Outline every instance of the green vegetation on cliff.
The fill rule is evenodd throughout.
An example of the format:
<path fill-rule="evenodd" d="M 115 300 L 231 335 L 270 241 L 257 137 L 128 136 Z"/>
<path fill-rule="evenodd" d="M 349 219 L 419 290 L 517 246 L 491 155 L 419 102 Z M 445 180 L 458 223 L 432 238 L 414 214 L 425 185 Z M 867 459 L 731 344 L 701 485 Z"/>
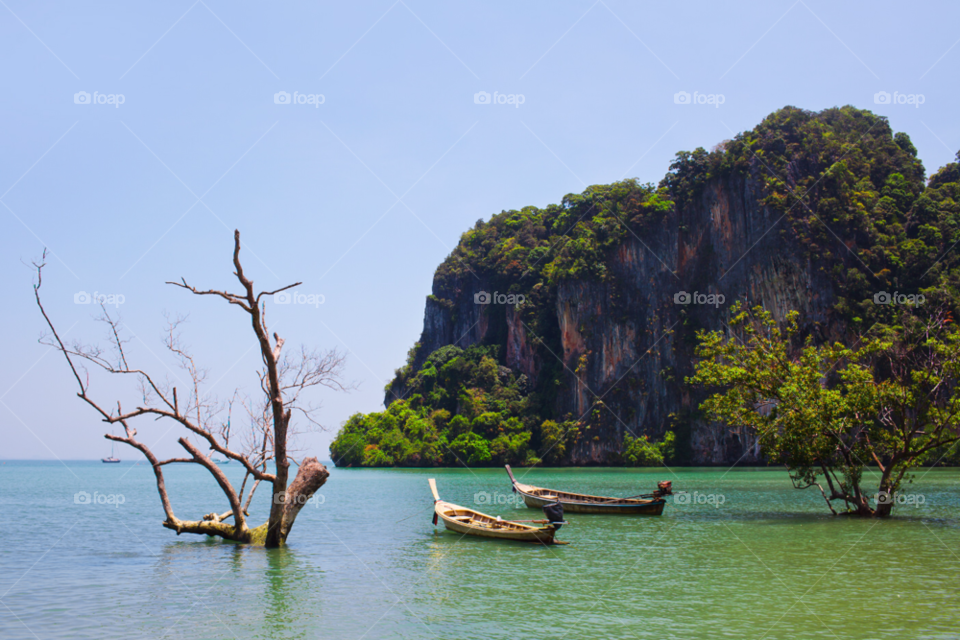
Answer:
<path fill-rule="evenodd" d="M 780 222 L 769 232 L 791 236 L 799 252 L 833 284 L 833 313 L 854 332 L 893 321 L 891 305 L 874 305 L 874 295 L 882 291 L 925 295 L 927 300 L 960 312 L 960 257 L 953 247 L 960 239 L 960 164 L 943 166 L 925 185 L 924 169 L 907 134 L 893 132 L 885 118 L 849 106 L 816 112 L 787 107 L 768 116 L 759 126 L 707 151 L 679 152 L 659 185 L 631 180 L 588 187 L 583 193 L 566 195 L 559 204 L 505 211 L 470 228 L 435 274 L 432 301 L 457 318 L 457 304 L 478 278 L 496 292 L 522 294 L 526 300 L 512 311 L 536 342 L 531 348 L 538 354 L 535 381 L 506 367 L 506 335 L 502 319 L 487 332 L 484 344 L 464 350 L 448 345 L 426 354 L 417 344 L 389 387 L 387 397 L 396 398 L 385 412 L 352 415 L 330 447 L 337 465 L 398 466 L 526 464 L 564 464 L 575 445 L 600 440 L 591 429 L 614 414 L 596 407 L 583 416 L 558 413 L 557 395 L 566 376 L 575 375 L 555 357 L 561 351 L 556 302 L 559 288 L 573 282 L 601 283 L 611 291 L 604 314 L 626 316 L 618 300 L 631 284 L 620 282 L 611 268 L 613 255 L 631 238 L 644 238 L 675 224 L 684 235 L 684 214 L 702 207 L 709 185 L 743 183 Z M 615 464 L 659 464 L 673 456 L 673 434 L 668 432 L 669 441 L 651 442 L 645 434 L 626 435 L 606 461 Z M 677 449 L 686 437 L 677 430 Z"/>
<path fill-rule="evenodd" d="M 712 154 L 699 149 L 691 153 L 680 153 L 663 183 L 680 206 L 697 196 L 709 180 L 747 173 L 762 184 L 763 204 L 784 214 L 805 251 L 834 282 L 839 300 L 834 309 L 849 321 L 869 324 L 890 319 L 890 307 L 873 305 L 873 294 L 883 290 L 926 294 L 928 301 L 958 300 L 958 253 L 949 251 L 960 239 L 960 211 L 956 162 L 943 167 L 924 187 L 924 168 L 907 133 L 893 133 L 884 117 L 850 107 L 815 113 L 787 107 L 769 116 L 756 128 L 720 145 Z M 781 226 L 780 233 L 790 233 Z"/>
<path fill-rule="evenodd" d="M 537 418 L 540 412 L 536 393 L 528 393 L 526 377 L 497 364 L 497 347 L 474 346 L 466 350 L 446 345 L 432 353 L 416 374 L 406 381 L 410 393 L 405 399 L 394 401 L 386 411 L 372 414 L 356 414 L 347 421 L 330 448 L 337 465 L 400 466 L 521 464 L 539 464 L 531 442 L 532 436 L 537 433 L 539 442 L 546 442 L 550 460 L 563 452 L 563 430 L 572 427 Z"/>
<path fill-rule="evenodd" d="M 589 433 L 589 426 L 576 420 L 577 416 L 555 416 L 553 403 L 564 368 L 552 361 L 540 373 L 535 389 L 526 378 L 503 366 L 503 345 L 475 346 L 465 351 L 449 344 L 428 355 L 417 371 L 418 346 L 410 351 L 407 365 L 399 369 L 388 390 L 404 389 L 385 412 L 352 415 L 330 447 L 337 465 L 400 466 L 534 464 L 561 464 L 574 440 Z M 504 212 L 464 234 L 459 244 L 436 272 L 435 290 L 450 296 L 435 301 L 447 305 L 456 294 L 458 280 L 482 272 L 499 292 L 523 292 L 526 302 L 517 309 L 523 322 L 547 341 L 556 341 L 555 316 L 551 317 L 556 284 L 565 279 L 606 278 L 606 257 L 632 232 L 660 221 L 673 206 L 664 189 L 630 180 L 589 188 L 583 193 L 567 195 L 560 205 Z M 657 454 L 633 455 L 629 464 L 659 464 Z M 555 246 L 562 236 L 569 240 L 564 247 Z"/>

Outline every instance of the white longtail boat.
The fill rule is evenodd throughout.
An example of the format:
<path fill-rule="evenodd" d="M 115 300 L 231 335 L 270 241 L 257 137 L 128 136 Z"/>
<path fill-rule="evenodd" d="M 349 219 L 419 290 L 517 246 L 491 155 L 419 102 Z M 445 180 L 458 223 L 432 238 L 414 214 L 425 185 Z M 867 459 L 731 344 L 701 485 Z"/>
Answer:
<path fill-rule="evenodd" d="M 476 536 L 545 544 L 567 544 L 553 539 L 562 524 L 562 508 L 549 508 L 544 510 L 549 519 L 529 521 L 544 526 L 535 526 L 521 522 L 505 520 L 501 518 L 488 515 L 469 508 L 446 502 L 440 499 L 435 480 L 430 478 L 429 483 L 434 499 L 435 507 L 434 524 L 438 524 L 438 518 L 442 520 L 446 528 L 457 533 Z"/>

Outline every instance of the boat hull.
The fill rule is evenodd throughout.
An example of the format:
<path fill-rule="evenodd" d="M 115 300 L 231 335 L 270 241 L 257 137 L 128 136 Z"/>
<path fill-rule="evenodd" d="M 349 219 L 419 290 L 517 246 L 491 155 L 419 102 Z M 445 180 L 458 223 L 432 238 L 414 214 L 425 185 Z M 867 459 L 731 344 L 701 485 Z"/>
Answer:
<path fill-rule="evenodd" d="M 438 514 L 443 521 L 446 529 L 460 534 L 530 543 L 553 544 L 556 531 L 553 527 L 533 528 L 529 531 L 508 531 L 462 523 L 443 514 Z"/>
<path fill-rule="evenodd" d="M 657 516 L 662 515 L 666 502 L 661 495 L 654 494 L 637 498 L 629 498 L 623 499 L 611 497 L 589 495 L 560 491 L 520 483 L 514 478 L 510 465 L 505 465 L 514 490 L 521 495 L 526 505 L 532 508 L 541 508 L 545 505 L 559 502 L 563 507 L 564 512 L 577 513 L 619 515 L 644 515 Z"/>
<path fill-rule="evenodd" d="M 561 498 L 557 500 L 547 500 L 528 494 L 521 494 L 526 506 L 533 508 L 541 508 L 546 504 L 558 501 L 563 505 L 564 512 L 577 513 L 619 515 L 646 515 L 657 516 L 662 515 L 666 502 L 662 500 L 653 501 L 644 504 L 624 503 L 599 504 L 568 501 Z"/>
<path fill-rule="evenodd" d="M 429 484 L 434 497 L 435 513 L 434 525 L 438 519 L 442 520 L 446 529 L 464 535 L 471 535 L 480 537 L 549 545 L 565 543 L 554 540 L 554 536 L 562 523 L 550 524 L 543 526 L 534 526 L 524 523 L 505 520 L 468 508 L 440 500 L 435 481 L 431 477 Z"/>

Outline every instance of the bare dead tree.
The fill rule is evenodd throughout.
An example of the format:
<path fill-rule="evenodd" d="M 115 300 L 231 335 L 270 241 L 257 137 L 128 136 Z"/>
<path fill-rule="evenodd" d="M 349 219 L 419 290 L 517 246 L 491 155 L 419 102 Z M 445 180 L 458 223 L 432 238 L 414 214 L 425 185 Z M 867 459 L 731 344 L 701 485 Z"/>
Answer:
<path fill-rule="evenodd" d="M 179 533 L 205 534 L 231 540 L 275 547 L 283 546 L 299 512 L 326 480 L 330 472 L 313 456 L 300 461 L 294 482 L 287 484 L 296 430 L 291 421 L 295 411 L 311 426 L 320 426 L 315 417 L 318 406 L 301 404 L 301 396 L 309 389 L 320 386 L 336 390 L 349 389 L 341 377 L 346 357 L 336 349 L 320 352 L 303 349 L 295 356 L 283 352 L 284 340 L 266 326 L 264 298 L 298 286 L 299 282 L 276 290 L 256 292 L 252 281 L 244 273 L 240 260 L 240 232 L 234 231 L 233 271 L 242 288 L 242 293 L 198 289 L 185 281 L 167 283 L 187 290 L 198 296 L 216 296 L 248 313 L 264 366 L 257 372 L 262 396 L 243 402 L 251 426 L 241 437 L 241 449 L 230 447 L 230 428 L 221 421 L 224 407 L 201 392 L 207 372 L 198 366 L 180 338 L 180 326 L 185 318 L 169 318 L 164 344 L 190 378 L 186 396 L 172 383 L 155 379 L 149 373 L 128 364 L 121 322 L 101 305 L 102 315 L 97 319 L 107 324 L 111 350 L 106 352 L 97 346 L 64 343 L 42 303 L 40 293 L 44 260 L 36 263 L 35 299 L 50 331 L 40 341 L 62 352 L 79 387 L 78 397 L 99 413 L 105 423 L 122 425 L 125 435 L 105 434 L 105 438 L 130 445 L 141 452 L 152 465 L 165 517 L 162 525 Z M 224 513 L 209 513 L 200 520 L 179 520 L 173 511 L 165 484 L 163 467 L 173 463 L 201 464 L 215 479 L 229 502 L 230 510 Z M 85 365 L 137 381 L 143 402 L 132 410 L 124 410 L 119 401 L 110 410 L 90 396 L 90 377 Z M 177 439 L 189 457 L 159 459 L 138 437 L 132 421 L 144 417 L 175 422 L 190 433 Z M 263 481 L 273 486 L 268 522 L 250 529 L 246 520 L 255 491 Z M 246 470 L 239 492 L 202 447 L 239 463 Z M 229 422 L 236 392 L 227 405 Z"/>

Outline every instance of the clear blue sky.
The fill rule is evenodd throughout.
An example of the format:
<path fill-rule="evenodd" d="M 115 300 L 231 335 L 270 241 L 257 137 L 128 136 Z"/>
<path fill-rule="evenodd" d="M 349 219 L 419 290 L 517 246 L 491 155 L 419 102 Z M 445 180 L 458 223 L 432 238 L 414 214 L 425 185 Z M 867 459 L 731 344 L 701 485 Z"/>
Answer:
<path fill-rule="evenodd" d="M 305 446 L 323 459 L 337 426 L 353 412 L 379 410 L 384 386 L 418 337 L 434 270 L 476 220 L 507 209 L 558 202 L 564 194 L 627 177 L 658 182 L 676 151 L 716 145 L 786 104 L 814 110 L 850 104 L 888 116 L 894 129 L 909 132 L 930 174 L 960 150 L 957 94 L 960 6 L 952 2 L 692 2 L 427 3 L 423 1 L 230 3 L 214 0 L 154 3 L 50 3 L 3 0 L 0 15 L 2 154 L 0 158 L 0 271 L 7 301 L 0 323 L 5 342 L 0 368 L 0 458 L 97 458 L 109 452 L 101 422 L 79 399 L 61 357 L 35 342 L 44 327 L 32 300 L 32 272 L 22 264 L 50 249 L 45 289 L 47 309 L 70 339 L 101 340 L 90 306 L 73 304 L 76 292 L 120 294 L 134 363 L 162 375 L 168 372 L 160 341 L 164 311 L 190 313 L 185 339 L 208 370 L 213 392 L 225 398 L 237 385 L 255 391 L 252 373 L 259 360 L 245 316 L 213 299 L 196 299 L 162 282 L 183 276 L 200 286 L 232 287 L 229 261 L 234 227 L 244 234 L 246 271 L 265 289 L 303 280 L 300 293 L 324 295 L 323 305 L 270 307 L 271 320 L 290 345 L 337 346 L 349 352 L 348 377 L 360 384 L 352 394 L 320 393 L 327 433 L 307 436 Z M 144 421 L 140 437 L 162 454 L 177 452 L 179 429 Z M 119 396 L 131 407 L 136 395 L 95 377 L 93 394 L 104 402 Z M 923 95 L 923 104 L 874 104 L 874 94 Z M 323 97 L 323 104 L 276 104 L 280 91 Z M 723 97 L 723 104 L 676 104 L 680 91 Z M 476 104 L 474 95 L 481 92 L 513 95 L 508 104 Z M 84 92 L 106 104 L 76 104 L 73 95 Z"/>

